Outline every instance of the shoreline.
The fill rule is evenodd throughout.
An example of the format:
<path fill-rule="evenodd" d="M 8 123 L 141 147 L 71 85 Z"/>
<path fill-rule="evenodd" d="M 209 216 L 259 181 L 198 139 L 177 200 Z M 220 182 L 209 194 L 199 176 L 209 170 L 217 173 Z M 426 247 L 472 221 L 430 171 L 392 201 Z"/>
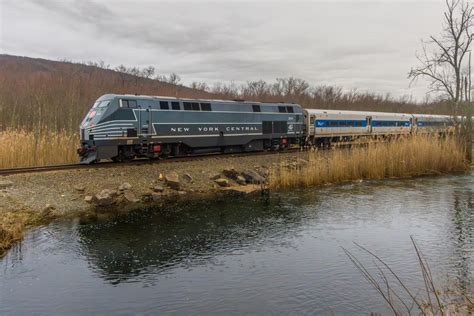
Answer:
<path fill-rule="evenodd" d="M 25 228 L 48 223 L 58 218 L 79 217 L 85 218 L 104 217 L 150 207 L 163 208 L 178 202 L 201 201 L 234 195 L 243 197 L 261 194 L 267 198 L 270 190 L 276 192 L 298 187 L 314 187 L 381 179 L 399 179 L 448 174 L 470 170 L 462 159 L 463 155 L 453 140 L 443 141 L 424 138 L 415 138 L 348 150 L 340 149 L 325 151 L 282 152 L 266 155 L 232 156 L 215 156 L 185 161 L 169 161 L 165 164 L 156 163 L 152 164 L 117 166 L 103 168 L 81 169 L 10 175 L 0 178 L 0 257 L 15 243 L 22 240 Z"/>

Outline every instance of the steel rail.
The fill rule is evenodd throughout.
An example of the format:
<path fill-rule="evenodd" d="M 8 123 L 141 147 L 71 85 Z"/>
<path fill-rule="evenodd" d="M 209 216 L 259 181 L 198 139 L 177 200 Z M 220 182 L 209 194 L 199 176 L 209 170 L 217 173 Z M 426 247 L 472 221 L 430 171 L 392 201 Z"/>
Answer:
<path fill-rule="evenodd" d="M 159 160 L 147 159 L 146 158 L 133 160 L 129 162 L 123 162 L 119 163 L 106 161 L 92 164 L 82 164 L 78 163 L 74 164 L 65 164 L 41 166 L 21 167 L 0 169 L 0 176 L 4 176 L 16 174 L 67 170 L 104 168 L 111 167 L 134 166 L 148 164 L 182 162 L 200 160 L 211 158 L 241 157 L 290 153 L 301 151 L 300 148 L 291 148 L 281 151 L 264 151 L 240 153 L 212 153 L 184 156 L 171 157 Z"/>

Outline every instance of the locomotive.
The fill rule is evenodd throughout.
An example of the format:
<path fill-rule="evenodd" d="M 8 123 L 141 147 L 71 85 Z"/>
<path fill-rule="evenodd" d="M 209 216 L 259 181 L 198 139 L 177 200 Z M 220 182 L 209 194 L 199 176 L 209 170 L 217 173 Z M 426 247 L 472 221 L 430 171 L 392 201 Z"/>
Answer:
<path fill-rule="evenodd" d="M 300 142 L 304 131 L 304 111 L 299 105 L 286 103 L 263 103 L 240 101 L 182 99 L 165 97 L 107 94 L 99 98 L 81 123 L 80 132 L 81 146 L 78 151 L 82 163 L 90 163 L 105 159 L 116 161 L 127 161 L 137 157 L 157 158 L 161 157 L 218 152 L 228 153 L 237 152 L 260 151 L 268 149 L 281 149 Z"/>
<path fill-rule="evenodd" d="M 178 98 L 154 96 L 107 94 L 98 98 L 80 125 L 80 138 L 81 146 L 78 150 L 81 163 L 91 163 L 106 159 L 117 161 L 128 161 L 138 157 L 159 158 L 216 152 L 228 153 L 286 149 L 292 145 L 328 146 L 331 142 L 360 136 L 377 135 L 400 135 L 418 132 L 438 132 L 454 126 L 450 116 L 371 112 L 303 109 L 300 105 L 291 103 L 264 103 L 239 100 L 234 101 Z"/>

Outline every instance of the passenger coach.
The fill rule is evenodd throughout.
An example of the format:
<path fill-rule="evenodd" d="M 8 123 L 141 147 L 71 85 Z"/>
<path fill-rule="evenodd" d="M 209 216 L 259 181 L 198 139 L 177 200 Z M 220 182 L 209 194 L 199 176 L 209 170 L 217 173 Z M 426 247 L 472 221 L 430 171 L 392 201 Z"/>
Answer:
<path fill-rule="evenodd" d="M 212 152 L 235 152 L 285 148 L 291 144 L 298 144 L 303 134 L 303 110 L 299 105 L 284 103 L 264 103 L 237 101 L 183 99 L 165 97 L 107 94 L 97 100 L 81 124 L 80 130 L 81 138 L 81 147 L 78 152 L 83 163 L 89 163 L 105 159 L 120 161 L 129 160 L 139 156 L 152 158 Z"/>

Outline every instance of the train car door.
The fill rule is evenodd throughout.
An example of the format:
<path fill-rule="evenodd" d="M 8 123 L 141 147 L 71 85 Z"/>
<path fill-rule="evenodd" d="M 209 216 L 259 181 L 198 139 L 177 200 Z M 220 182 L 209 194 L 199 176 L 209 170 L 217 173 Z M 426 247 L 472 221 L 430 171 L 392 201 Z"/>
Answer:
<path fill-rule="evenodd" d="M 152 113 L 150 107 L 140 106 L 139 104 L 138 109 L 138 114 L 139 112 L 138 119 L 138 127 L 139 135 L 144 136 L 146 136 L 152 133 L 151 118 Z"/>
<path fill-rule="evenodd" d="M 372 118 L 371 116 L 367 116 L 366 119 L 367 132 L 370 133 L 372 133 Z"/>

